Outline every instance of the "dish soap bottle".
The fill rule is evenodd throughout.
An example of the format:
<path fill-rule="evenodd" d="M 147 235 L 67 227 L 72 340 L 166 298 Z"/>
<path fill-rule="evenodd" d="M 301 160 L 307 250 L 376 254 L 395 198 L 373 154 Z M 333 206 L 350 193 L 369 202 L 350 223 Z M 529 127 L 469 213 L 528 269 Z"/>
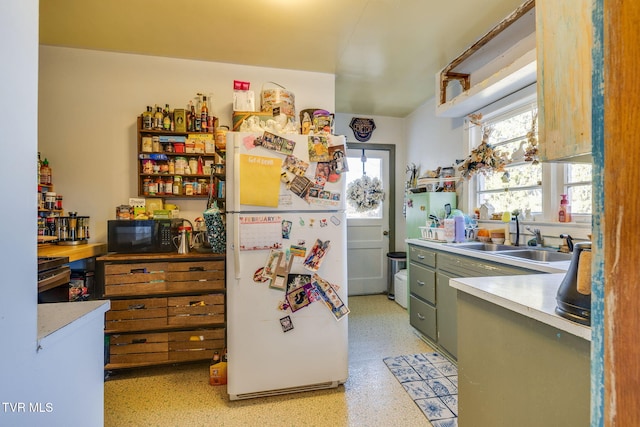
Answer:
<path fill-rule="evenodd" d="M 559 222 L 571 222 L 571 211 L 569 201 L 568 202 L 566 193 L 561 195 L 560 207 L 558 217 Z"/>

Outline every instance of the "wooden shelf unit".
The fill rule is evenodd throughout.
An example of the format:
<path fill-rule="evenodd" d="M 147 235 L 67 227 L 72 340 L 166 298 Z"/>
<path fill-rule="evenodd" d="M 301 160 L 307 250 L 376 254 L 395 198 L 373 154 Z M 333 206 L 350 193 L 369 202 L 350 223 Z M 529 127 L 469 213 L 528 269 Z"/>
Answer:
<path fill-rule="evenodd" d="M 105 314 L 105 333 L 108 344 L 108 358 L 104 369 L 111 370 L 203 360 L 210 360 L 217 349 L 221 354 L 226 346 L 226 324 L 225 255 L 191 253 L 182 255 L 174 254 L 108 254 L 97 259 L 98 284 L 104 299 L 111 299 L 111 309 Z"/>
<path fill-rule="evenodd" d="M 166 193 L 158 194 L 145 194 L 144 189 L 144 179 L 148 177 L 153 179 L 158 177 L 163 178 L 180 176 L 184 183 L 184 178 L 192 180 L 206 179 L 209 185 L 211 185 L 210 178 L 214 181 L 213 183 L 216 187 L 214 197 L 218 202 L 219 206 L 224 206 L 225 199 L 223 194 L 219 194 L 218 183 L 225 181 L 224 165 L 226 152 L 217 148 L 212 151 L 204 152 L 183 152 L 167 151 L 162 149 L 154 151 L 143 150 L 143 137 L 165 136 L 172 137 L 184 137 L 188 138 L 191 135 L 207 135 L 213 142 L 214 134 L 211 132 L 180 132 L 152 129 L 143 129 L 142 124 L 142 116 L 137 117 L 137 153 L 138 173 L 137 177 L 138 187 L 138 196 L 151 197 L 185 199 L 206 199 L 208 194 L 201 194 L 187 195 L 183 193 L 179 195 Z M 153 172 L 149 173 L 144 171 L 144 160 L 140 155 L 164 155 L 169 159 L 174 159 L 177 157 L 196 158 L 201 157 L 205 162 L 210 161 L 219 168 L 222 172 L 210 174 L 178 173 L 169 174 L 168 172 L 156 173 Z M 163 163 L 166 161 L 159 161 L 157 162 Z M 172 146 L 176 146 L 173 142 Z"/>

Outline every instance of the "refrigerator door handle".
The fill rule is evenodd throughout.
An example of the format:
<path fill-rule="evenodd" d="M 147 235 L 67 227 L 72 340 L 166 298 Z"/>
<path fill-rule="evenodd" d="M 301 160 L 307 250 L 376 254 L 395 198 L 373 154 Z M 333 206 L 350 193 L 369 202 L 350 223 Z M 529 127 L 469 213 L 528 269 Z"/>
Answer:
<path fill-rule="evenodd" d="M 235 273 L 235 279 L 240 279 L 241 278 L 240 274 L 241 270 L 240 265 L 240 232 L 239 228 L 240 224 L 239 214 L 232 215 L 234 223 L 233 226 L 233 250 Z"/>

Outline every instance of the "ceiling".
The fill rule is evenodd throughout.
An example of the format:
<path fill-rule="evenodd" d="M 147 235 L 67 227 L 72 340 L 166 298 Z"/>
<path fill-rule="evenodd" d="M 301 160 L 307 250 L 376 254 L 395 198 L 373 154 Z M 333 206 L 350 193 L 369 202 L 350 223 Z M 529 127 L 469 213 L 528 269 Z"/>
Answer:
<path fill-rule="evenodd" d="M 519 6 L 525 0 L 324 0 L 71 0 L 40 0 L 40 43 L 51 45 L 288 69 L 330 73 L 336 75 L 336 113 L 405 117 L 435 94 L 435 74 Z"/>

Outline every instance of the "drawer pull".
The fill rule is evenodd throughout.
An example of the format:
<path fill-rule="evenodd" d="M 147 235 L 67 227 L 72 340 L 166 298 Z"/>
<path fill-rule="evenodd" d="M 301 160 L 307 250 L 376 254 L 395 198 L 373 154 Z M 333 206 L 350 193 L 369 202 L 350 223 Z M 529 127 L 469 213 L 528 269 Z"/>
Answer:
<path fill-rule="evenodd" d="M 419 320 L 424 320 L 426 319 L 425 316 L 424 316 L 419 313 L 417 313 L 417 318 L 418 316 Z"/>
<path fill-rule="evenodd" d="M 137 339 L 134 339 L 130 342 L 133 344 L 135 344 L 146 343 L 147 339 L 145 338 L 141 338 Z"/>
<path fill-rule="evenodd" d="M 147 273 L 146 268 L 135 268 L 130 270 L 130 273 L 134 274 L 135 273 Z"/>
<path fill-rule="evenodd" d="M 425 282 L 420 280 L 416 280 L 417 284 L 420 286 L 424 286 L 425 284 Z"/>
<path fill-rule="evenodd" d="M 200 266 L 191 266 L 193 267 L 189 267 L 189 271 L 205 271 L 204 267 Z"/>
<path fill-rule="evenodd" d="M 129 305 L 128 309 L 131 310 L 137 310 L 144 309 L 146 308 L 145 304 L 141 303 L 142 304 L 133 304 Z"/>
<path fill-rule="evenodd" d="M 424 260 L 425 258 L 425 256 L 421 254 L 418 254 L 417 258 L 421 260 Z"/>

